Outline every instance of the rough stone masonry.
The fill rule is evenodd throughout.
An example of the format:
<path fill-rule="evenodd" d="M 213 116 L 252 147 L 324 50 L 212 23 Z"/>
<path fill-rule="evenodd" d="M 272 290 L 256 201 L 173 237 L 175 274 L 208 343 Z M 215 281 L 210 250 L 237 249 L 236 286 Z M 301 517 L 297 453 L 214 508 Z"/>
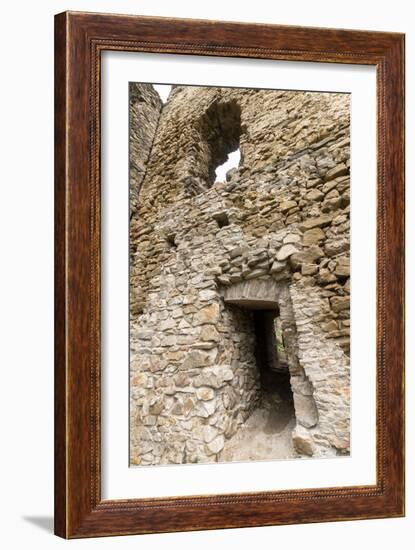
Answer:
<path fill-rule="evenodd" d="M 130 357 L 130 460 L 132 465 L 176 464 L 219 461 L 227 441 L 238 432 L 255 409 L 260 398 L 260 381 L 255 356 L 255 334 L 252 327 L 253 310 L 274 308 L 280 315 L 295 410 L 295 425 L 292 435 L 296 456 L 331 457 L 349 453 L 350 330 L 349 225 L 350 216 L 349 153 L 350 98 L 348 94 L 174 86 L 165 105 L 151 85 L 132 83 L 130 87 Z M 240 166 L 229 171 L 225 181 L 215 181 L 215 170 L 239 147 L 241 155 Z"/>

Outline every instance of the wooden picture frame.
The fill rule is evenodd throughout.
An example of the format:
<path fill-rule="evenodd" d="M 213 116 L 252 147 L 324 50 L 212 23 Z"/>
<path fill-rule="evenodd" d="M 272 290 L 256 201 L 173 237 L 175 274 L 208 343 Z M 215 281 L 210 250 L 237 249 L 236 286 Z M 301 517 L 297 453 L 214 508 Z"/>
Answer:
<path fill-rule="evenodd" d="M 88 537 L 361 519 L 404 516 L 404 111 L 404 34 L 252 24 L 101 14 L 64 12 L 55 17 L 55 509 L 55 534 L 65 538 Z M 100 61 L 103 50 L 169 53 L 298 61 L 374 65 L 377 72 L 377 395 L 376 445 L 377 479 L 376 485 L 204 496 L 101 501 L 101 474 L 100 298 Z"/>

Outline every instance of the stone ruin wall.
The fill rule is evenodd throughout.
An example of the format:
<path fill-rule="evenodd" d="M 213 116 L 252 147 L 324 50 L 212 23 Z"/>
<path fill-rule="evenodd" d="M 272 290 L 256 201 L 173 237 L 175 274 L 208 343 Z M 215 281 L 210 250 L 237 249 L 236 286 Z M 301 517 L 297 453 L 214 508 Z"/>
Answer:
<path fill-rule="evenodd" d="M 251 311 L 226 304 L 226 293 L 271 293 L 278 304 L 289 365 L 296 417 L 293 440 L 299 456 L 333 456 L 349 453 L 349 347 L 350 341 L 349 284 L 349 95 L 343 94 L 175 86 L 166 104 L 153 116 L 144 141 L 152 144 L 140 193 L 139 207 L 132 210 L 130 234 L 131 250 L 130 410 L 131 418 L 130 456 L 132 465 L 220 461 L 225 441 L 233 436 L 257 405 L 260 393 L 259 374 L 255 359 Z M 227 181 L 213 183 L 214 170 L 240 142 L 241 166 L 227 173 Z M 145 104 L 155 93 L 149 84 L 131 84 L 132 96 Z M 133 109 L 131 119 L 132 131 L 139 135 L 140 113 Z M 133 160 L 140 153 L 131 147 Z"/>
<path fill-rule="evenodd" d="M 130 216 L 133 216 L 138 206 L 138 198 L 141 186 L 145 175 L 147 162 L 152 148 L 154 137 L 156 133 L 161 110 L 163 104 L 158 94 L 151 85 L 131 85 L 129 89 L 129 112 L 130 122 L 129 143 L 129 161 L 130 201 Z"/>

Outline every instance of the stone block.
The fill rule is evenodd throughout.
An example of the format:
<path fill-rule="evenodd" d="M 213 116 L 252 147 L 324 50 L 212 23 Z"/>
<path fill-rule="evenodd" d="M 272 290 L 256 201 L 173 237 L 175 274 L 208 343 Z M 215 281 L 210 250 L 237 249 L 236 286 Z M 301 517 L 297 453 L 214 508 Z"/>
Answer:
<path fill-rule="evenodd" d="M 293 208 L 297 206 L 297 202 L 293 200 L 287 200 L 282 202 L 281 202 L 279 206 L 279 210 L 284 213 Z"/>
<path fill-rule="evenodd" d="M 303 232 L 307 230 L 312 229 L 316 227 L 324 227 L 330 225 L 332 220 L 332 216 L 327 214 L 323 214 L 319 216 L 318 217 L 310 218 L 302 222 L 301 223 L 299 227 Z"/>
<path fill-rule="evenodd" d="M 306 428 L 310 428 L 316 425 L 318 421 L 318 414 L 314 399 L 311 395 L 304 395 L 294 392 L 294 403 L 296 418 L 299 423 Z"/>
<path fill-rule="evenodd" d="M 330 304 L 333 311 L 338 312 L 345 310 L 350 309 L 350 297 L 348 296 L 334 296 L 330 298 Z"/>
<path fill-rule="evenodd" d="M 219 341 L 220 337 L 219 333 L 214 325 L 202 325 L 200 332 L 200 339 L 203 341 L 210 341 L 215 342 Z"/>
<path fill-rule="evenodd" d="M 200 368 L 208 366 L 213 365 L 217 354 L 217 349 L 208 351 L 195 349 L 188 352 L 182 364 L 182 369 L 187 369 Z"/>
<path fill-rule="evenodd" d="M 194 325 L 207 324 L 213 323 L 214 324 L 218 322 L 219 318 L 219 306 L 217 303 L 213 303 L 205 307 L 196 313 L 194 317 Z"/>
<path fill-rule="evenodd" d="M 300 241 L 301 239 L 300 235 L 299 235 L 295 233 L 289 233 L 284 237 L 283 242 L 285 244 L 294 244 Z"/>
<path fill-rule="evenodd" d="M 196 394 L 198 398 L 199 399 L 203 401 L 208 401 L 214 398 L 215 394 L 214 390 L 210 387 L 202 387 L 197 389 Z"/>
<path fill-rule="evenodd" d="M 318 266 L 315 264 L 302 264 L 301 267 L 301 274 L 305 276 L 310 276 L 316 274 L 318 271 Z"/>
<path fill-rule="evenodd" d="M 224 446 L 225 440 L 223 435 L 220 435 L 207 444 L 207 447 L 209 454 L 217 454 L 222 450 Z"/>
<path fill-rule="evenodd" d="M 328 181 L 335 178 L 345 175 L 349 173 L 349 170 L 345 163 L 339 163 L 333 168 L 328 171 L 325 175 L 325 180 Z"/>
<path fill-rule="evenodd" d="M 349 277 L 350 275 L 350 265 L 349 258 L 347 257 L 343 257 L 339 259 L 338 258 L 337 265 L 335 270 L 335 274 L 339 277 Z"/>
<path fill-rule="evenodd" d="M 284 262 L 274 261 L 271 267 L 271 273 L 276 274 L 274 273 L 279 273 L 285 269 L 286 265 L 286 263 Z"/>
<path fill-rule="evenodd" d="M 319 243 L 320 242 L 325 239 L 325 234 L 320 227 L 315 227 L 315 228 L 305 231 L 303 237 L 303 244 L 304 246 L 308 246 Z"/>
<path fill-rule="evenodd" d="M 287 244 L 282 246 L 280 250 L 278 252 L 276 257 L 279 262 L 281 262 L 287 259 L 294 254 L 298 253 L 300 251 L 294 245 L 290 244 Z"/>
<path fill-rule="evenodd" d="M 301 430 L 299 426 L 297 426 L 293 433 L 293 441 L 294 447 L 299 454 L 312 457 L 314 453 L 314 444 L 312 439 L 309 433 L 305 430 Z"/>

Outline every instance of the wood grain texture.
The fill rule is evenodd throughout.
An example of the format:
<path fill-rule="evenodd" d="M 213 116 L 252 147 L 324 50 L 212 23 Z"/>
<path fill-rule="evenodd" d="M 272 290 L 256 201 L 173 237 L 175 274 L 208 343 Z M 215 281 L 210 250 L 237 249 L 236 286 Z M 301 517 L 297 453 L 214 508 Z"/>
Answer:
<path fill-rule="evenodd" d="M 404 38 L 402 34 L 175 19 L 64 12 L 55 17 L 55 400 L 55 533 L 65 538 L 283 524 L 402 516 L 404 512 L 404 206 Z M 101 501 L 100 456 L 100 137 L 100 51 L 118 50 L 327 62 L 376 65 L 377 69 L 378 126 L 377 283 L 377 482 L 375 486 L 240 494 L 111 501 Z"/>

